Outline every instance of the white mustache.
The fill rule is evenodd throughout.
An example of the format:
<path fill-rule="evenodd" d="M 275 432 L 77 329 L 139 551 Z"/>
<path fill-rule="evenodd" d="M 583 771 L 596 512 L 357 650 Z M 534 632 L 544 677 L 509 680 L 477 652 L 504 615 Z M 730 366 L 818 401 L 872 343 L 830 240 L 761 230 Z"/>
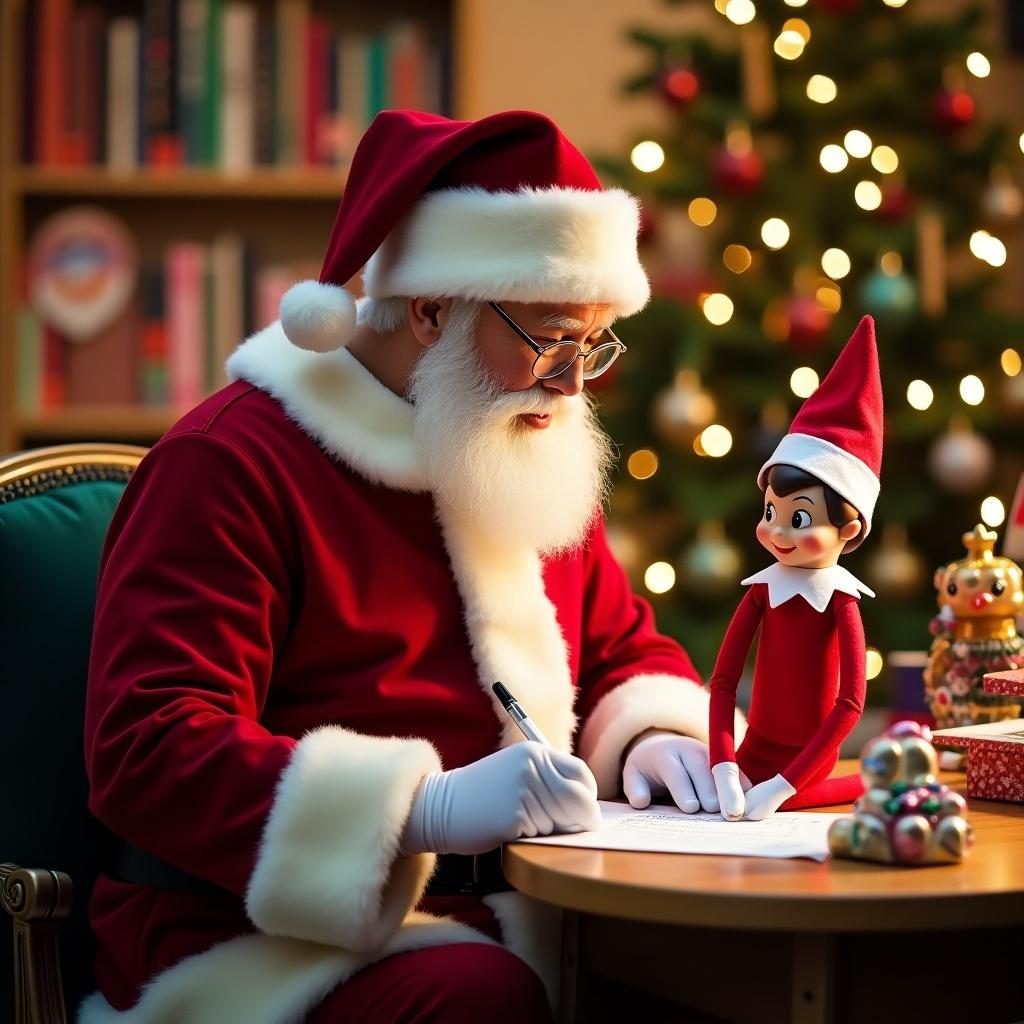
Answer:
<path fill-rule="evenodd" d="M 556 415 L 562 410 L 567 399 L 563 396 L 540 388 L 533 388 L 528 391 L 508 393 L 497 395 L 493 398 L 493 408 L 497 414 L 513 416 L 518 415 Z"/>

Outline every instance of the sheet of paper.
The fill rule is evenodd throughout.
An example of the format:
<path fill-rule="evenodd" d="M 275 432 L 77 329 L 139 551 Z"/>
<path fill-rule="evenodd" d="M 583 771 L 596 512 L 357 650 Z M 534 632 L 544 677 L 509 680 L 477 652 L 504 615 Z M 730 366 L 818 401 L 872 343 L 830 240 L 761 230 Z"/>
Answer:
<path fill-rule="evenodd" d="M 844 815 L 833 813 L 803 812 L 778 812 L 764 821 L 727 822 L 718 814 L 687 814 L 674 807 L 659 805 L 636 811 L 624 803 L 600 801 L 603 820 L 601 829 L 589 832 L 523 839 L 522 842 L 558 846 L 615 850 L 788 858 L 800 857 L 823 861 L 829 856 L 827 834 L 830 824 Z"/>

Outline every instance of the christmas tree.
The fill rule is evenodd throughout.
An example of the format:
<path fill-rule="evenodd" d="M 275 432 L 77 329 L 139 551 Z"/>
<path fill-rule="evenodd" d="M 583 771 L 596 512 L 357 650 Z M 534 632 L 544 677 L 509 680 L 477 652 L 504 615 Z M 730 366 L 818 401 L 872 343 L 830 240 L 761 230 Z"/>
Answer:
<path fill-rule="evenodd" d="M 630 351 L 600 392 L 605 423 L 622 449 L 622 467 L 610 516 L 612 544 L 637 583 L 652 594 L 662 628 L 681 638 L 707 673 L 742 589 L 738 580 L 772 561 L 753 536 L 763 506 L 755 475 L 864 313 L 875 316 L 887 412 L 882 490 L 871 538 L 843 564 L 877 591 L 878 600 L 862 602 L 869 644 L 881 652 L 927 647 L 935 606 L 932 570 L 960 554 L 960 535 L 981 519 L 998 526 L 1024 466 L 1024 448 L 1019 443 L 1024 397 L 1020 355 L 1024 322 L 994 305 L 991 286 L 1009 269 L 1003 240 L 1021 210 L 1021 137 L 984 116 L 970 85 L 991 68 L 980 44 L 985 12 L 972 5 L 951 18 L 915 18 L 896 0 L 715 0 L 722 31 L 671 36 L 648 29 L 632 31 L 648 65 L 626 88 L 657 91 L 671 112 L 670 129 L 639 140 L 627 159 L 598 158 L 602 172 L 644 199 L 642 239 L 656 297 L 646 311 L 621 328 Z"/>

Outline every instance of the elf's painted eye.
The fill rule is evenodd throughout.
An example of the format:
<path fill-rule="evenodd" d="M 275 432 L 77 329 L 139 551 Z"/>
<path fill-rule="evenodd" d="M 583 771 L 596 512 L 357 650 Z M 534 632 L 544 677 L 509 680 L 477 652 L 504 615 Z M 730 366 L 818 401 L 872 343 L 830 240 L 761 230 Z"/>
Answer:
<path fill-rule="evenodd" d="M 800 509 L 793 512 L 791 522 L 793 529 L 802 529 L 812 525 L 812 520 L 810 515 L 806 510 Z"/>
<path fill-rule="evenodd" d="M 991 584 L 991 591 L 993 595 L 998 596 L 1004 593 L 1006 586 L 1005 580 L 997 579 Z"/>
<path fill-rule="evenodd" d="M 958 590 L 957 584 L 954 582 L 950 582 L 947 586 L 947 593 L 951 596 L 955 596 Z"/>
<path fill-rule="evenodd" d="M 768 502 L 765 508 L 764 518 L 765 522 L 770 523 L 775 519 L 775 508 L 772 502 Z"/>

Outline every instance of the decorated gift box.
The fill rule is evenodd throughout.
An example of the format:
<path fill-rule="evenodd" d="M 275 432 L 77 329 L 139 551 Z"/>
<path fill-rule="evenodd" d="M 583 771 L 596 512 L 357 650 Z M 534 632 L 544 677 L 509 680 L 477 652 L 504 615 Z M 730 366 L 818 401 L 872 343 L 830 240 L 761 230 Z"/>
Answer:
<path fill-rule="evenodd" d="M 1008 719 L 1002 721 L 937 731 L 933 735 L 934 746 L 965 751 L 967 755 L 967 795 L 973 797 L 1024 803 L 1024 719 Z M 984 678 L 984 689 L 991 693 L 1010 695 L 1024 695 L 1024 669 L 1005 672 L 989 673 Z"/>

